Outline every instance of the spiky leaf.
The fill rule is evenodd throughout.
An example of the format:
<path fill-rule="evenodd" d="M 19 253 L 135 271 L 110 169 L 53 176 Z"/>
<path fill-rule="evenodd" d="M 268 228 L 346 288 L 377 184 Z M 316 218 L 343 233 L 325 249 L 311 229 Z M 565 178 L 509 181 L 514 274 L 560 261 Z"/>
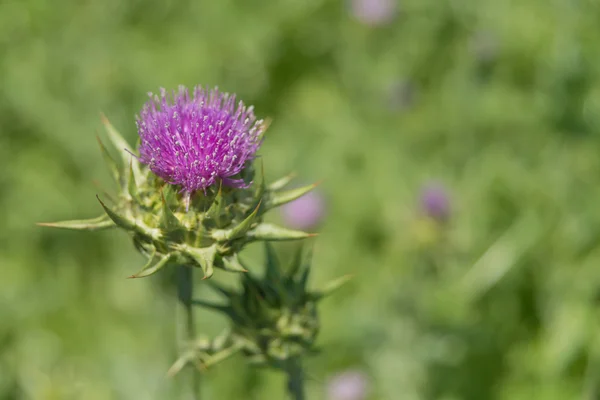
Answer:
<path fill-rule="evenodd" d="M 271 191 L 275 191 L 283 189 L 286 186 L 291 182 L 296 175 L 295 173 L 291 173 L 286 176 L 285 176 L 274 182 L 269 185 L 269 190 Z"/>
<path fill-rule="evenodd" d="M 154 274 L 164 267 L 169 263 L 171 259 L 171 255 L 160 256 L 152 255 L 149 260 L 147 264 L 137 273 L 130 276 L 129 278 L 140 278 L 149 276 Z"/>
<path fill-rule="evenodd" d="M 320 184 L 318 183 L 313 184 L 290 190 L 282 192 L 276 192 L 271 194 L 267 207 L 268 209 L 274 208 L 293 201 L 299 198 L 308 193 L 318 186 Z"/>
<path fill-rule="evenodd" d="M 79 220 L 74 220 L 64 221 L 49 223 L 39 223 L 36 225 L 40 226 L 74 230 L 87 230 L 92 231 L 105 229 L 115 227 L 115 223 L 106 215 L 101 216 L 96 218 Z"/>
<path fill-rule="evenodd" d="M 273 224 L 265 223 L 261 223 L 246 233 L 248 237 L 254 240 L 279 241 L 290 240 L 297 240 L 317 236 L 314 234 L 308 233 L 301 231 L 287 229 Z"/>

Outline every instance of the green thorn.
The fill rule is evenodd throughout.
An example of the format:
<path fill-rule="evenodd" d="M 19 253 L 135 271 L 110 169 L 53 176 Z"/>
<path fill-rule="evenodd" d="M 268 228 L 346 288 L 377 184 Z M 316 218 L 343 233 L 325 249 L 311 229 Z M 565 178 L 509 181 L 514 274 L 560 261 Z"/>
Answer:
<path fill-rule="evenodd" d="M 101 152 L 104 159 L 117 185 L 121 185 L 121 173 L 118 166 L 116 162 L 108 152 L 106 148 L 98 136 L 96 138 L 100 147 Z"/>
<path fill-rule="evenodd" d="M 253 240 L 279 241 L 292 240 L 297 240 L 317 236 L 317 234 L 313 234 L 300 231 L 287 229 L 273 224 L 261 223 L 251 230 L 247 232 L 247 236 Z"/>
<path fill-rule="evenodd" d="M 353 278 L 353 275 L 345 275 L 341 277 L 336 279 L 326 284 L 321 290 L 310 293 L 309 296 L 311 299 L 317 301 L 323 298 L 328 296 L 348 282 Z"/>
<path fill-rule="evenodd" d="M 266 265 L 265 274 L 265 279 L 267 282 L 271 282 L 279 286 L 281 280 L 280 267 L 280 263 L 276 253 L 273 247 L 269 242 L 265 242 Z"/>
<path fill-rule="evenodd" d="M 241 350 L 242 350 L 242 346 L 238 344 L 235 344 L 231 346 L 216 353 L 212 356 L 203 361 L 203 370 L 204 370 L 212 366 L 229 358 Z"/>
<path fill-rule="evenodd" d="M 109 138 L 111 142 L 115 148 L 119 153 L 122 159 L 124 165 L 127 165 L 129 157 L 129 153 L 127 151 L 128 148 L 130 148 L 129 144 L 118 131 L 117 131 L 104 114 L 101 114 L 101 119 Z"/>
<path fill-rule="evenodd" d="M 171 255 L 167 255 L 159 258 L 157 262 L 154 262 L 156 257 L 153 253 L 148 262 L 139 272 L 128 277 L 129 278 L 140 278 L 149 276 L 154 274 L 168 264 L 172 257 Z"/>
<path fill-rule="evenodd" d="M 166 200 L 163 192 L 161 192 L 162 211 L 161 224 L 161 228 L 168 233 L 181 232 L 186 229 L 181 222 L 170 209 Z"/>
<path fill-rule="evenodd" d="M 318 182 L 313 184 L 298 188 L 289 190 L 284 192 L 274 193 L 271 194 L 267 207 L 269 209 L 274 208 L 293 201 L 301 197 L 311 191 L 318 186 L 322 182 Z"/>
<path fill-rule="evenodd" d="M 87 230 L 92 231 L 105 229 L 114 227 L 115 225 L 112 220 L 109 219 L 107 215 L 103 215 L 97 218 L 78 220 L 74 220 L 64 221 L 49 223 L 37 223 L 38 226 L 57 228 L 63 229 L 78 230 Z"/>
<path fill-rule="evenodd" d="M 198 248 L 186 246 L 182 251 L 182 252 L 192 258 L 202 269 L 204 273 L 204 279 L 208 279 L 213 275 L 214 271 L 214 264 L 216 253 L 216 245 L 211 245 L 213 246 L 202 248 Z"/>
<path fill-rule="evenodd" d="M 133 199 L 137 201 L 138 199 L 138 189 L 133 168 L 133 157 L 131 157 L 129 165 L 130 165 L 129 171 L 129 175 L 127 183 L 127 189 L 128 193 L 131 197 Z"/>
<path fill-rule="evenodd" d="M 132 153 L 129 152 L 130 145 L 123 137 L 114 127 L 109 121 L 105 115 L 101 113 L 101 119 L 107 133 L 109 139 L 114 147 L 119 153 L 121 157 L 123 165 L 127 165 L 132 157 Z M 133 157 L 132 165 L 134 172 L 137 177 L 141 176 L 139 161 Z"/>
<path fill-rule="evenodd" d="M 241 263 L 237 254 L 227 257 L 222 257 L 223 267 L 224 270 L 232 272 L 248 272 L 248 271 Z"/>
<path fill-rule="evenodd" d="M 154 232 L 151 228 L 143 227 L 139 225 L 134 221 L 126 218 L 120 215 L 111 209 L 103 203 L 100 199 L 98 195 L 95 195 L 106 213 L 113 222 L 118 226 L 126 230 L 133 231 L 138 233 L 150 239 L 156 239 L 158 236 L 157 232 Z"/>
<path fill-rule="evenodd" d="M 236 226 L 234 228 L 227 230 L 216 230 L 211 233 L 211 235 L 215 240 L 220 241 L 225 241 L 234 239 L 243 236 L 250 228 L 254 222 L 260 208 L 261 202 L 259 203 L 252 213 Z"/>
<path fill-rule="evenodd" d="M 217 193 L 211 205 L 206 214 L 209 218 L 213 219 L 219 228 L 221 227 L 220 217 L 223 211 L 224 202 L 224 198 L 222 192 L 222 180 L 219 183 L 219 188 Z"/>
<path fill-rule="evenodd" d="M 289 267 L 288 266 L 287 275 L 288 279 L 293 280 L 300 269 L 302 265 L 304 250 L 304 246 L 300 245 L 295 252 Z"/>
<path fill-rule="evenodd" d="M 194 351 L 188 351 L 181 355 L 172 365 L 167 372 L 167 376 L 171 378 L 181 371 L 196 355 Z"/>
<path fill-rule="evenodd" d="M 300 277 L 299 284 L 299 288 L 300 286 L 302 293 L 306 292 L 308 284 L 308 280 L 310 276 L 311 267 L 312 259 L 312 248 L 311 250 L 307 255 L 302 266 L 302 273 Z"/>
<path fill-rule="evenodd" d="M 98 195 L 95 195 L 106 213 L 115 224 L 124 229 L 129 230 L 137 230 L 135 222 L 128 219 L 118 214 L 103 203 L 100 199 Z"/>
<path fill-rule="evenodd" d="M 259 161 L 260 165 L 259 178 L 260 179 L 256 182 L 257 188 L 254 195 L 256 201 L 261 201 L 264 194 L 266 190 L 265 178 L 264 173 L 264 164 L 261 158 Z"/>
<path fill-rule="evenodd" d="M 276 191 L 282 189 L 286 186 L 295 178 L 296 174 L 295 173 L 291 173 L 287 175 L 270 184 L 268 188 L 269 188 L 270 191 Z"/>

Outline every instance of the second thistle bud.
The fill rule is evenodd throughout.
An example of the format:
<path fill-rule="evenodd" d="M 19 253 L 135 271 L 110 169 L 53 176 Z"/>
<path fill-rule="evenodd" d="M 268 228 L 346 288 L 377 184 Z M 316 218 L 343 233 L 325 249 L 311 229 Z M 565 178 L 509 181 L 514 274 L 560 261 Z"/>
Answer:
<path fill-rule="evenodd" d="M 260 278 L 248 273 L 241 276 L 242 281 L 241 290 L 232 290 L 210 282 L 208 283 L 224 297 L 226 303 L 220 304 L 197 300 L 194 304 L 220 312 L 229 318 L 231 326 L 227 334 L 226 347 L 212 352 L 198 352 L 197 357 L 206 365 L 214 364 L 214 360 L 220 360 L 222 351 L 229 355 L 232 349 L 241 351 L 252 364 L 280 369 L 285 369 L 288 362 L 313 351 L 313 347 L 320 327 L 317 310 L 318 302 L 348 281 L 351 276 L 344 276 L 329 283 L 321 290 L 311 291 L 307 288 L 310 270 L 310 260 L 303 258 L 300 250 L 289 267 L 284 270 L 271 246 L 267 242 L 265 274 Z"/>

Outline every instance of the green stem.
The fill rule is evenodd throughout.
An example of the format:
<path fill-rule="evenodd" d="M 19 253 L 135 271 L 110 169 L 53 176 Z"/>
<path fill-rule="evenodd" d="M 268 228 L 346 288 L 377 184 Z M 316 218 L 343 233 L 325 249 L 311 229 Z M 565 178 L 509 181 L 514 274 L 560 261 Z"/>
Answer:
<path fill-rule="evenodd" d="M 286 370 L 288 377 L 287 385 L 287 389 L 289 396 L 291 400 L 305 400 L 304 383 L 304 374 L 303 369 L 301 363 L 299 359 L 294 359 L 289 361 Z"/>
<path fill-rule="evenodd" d="M 179 301 L 183 306 L 185 313 L 185 334 L 186 342 L 189 344 L 193 342 L 196 334 L 195 329 L 195 320 L 192 306 L 193 292 L 193 268 L 183 265 L 179 265 L 177 271 L 177 290 Z M 194 369 L 190 367 L 190 399 L 195 400 L 200 400 L 200 374 Z"/>

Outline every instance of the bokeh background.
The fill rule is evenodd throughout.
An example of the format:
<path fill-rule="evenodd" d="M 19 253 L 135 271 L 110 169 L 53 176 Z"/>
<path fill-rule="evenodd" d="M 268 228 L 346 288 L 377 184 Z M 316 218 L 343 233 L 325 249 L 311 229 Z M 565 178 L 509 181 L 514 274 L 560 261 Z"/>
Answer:
<path fill-rule="evenodd" d="M 323 218 L 315 244 L 313 286 L 349 272 L 356 278 L 322 305 L 321 354 L 308 360 L 308 399 L 359 400 L 599 399 L 600 347 L 598 306 L 600 299 L 600 6 L 596 0 L 351 0 L 86 1 L 0 0 L 0 399 L 184 399 L 186 378 L 165 379 L 164 374 L 177 353 L 176 301 L 169 275 L 132 281 L 125 278 L 143 265 L 126 234 L 116 231 L 89 233 L 58 231 L 35 226 L 36 222 L 96 216 L 101 210 L 93 195 L 110 183 L 94 136 L 101 133 L 100 111 L 133 143 L 136 137 L 134 117 L 152 90 L 200 83 L 236 93 L 273 121 L 261 153 L 269 180 L 294 170 L 303 183 L 323 179 L 316 202 L 303 203 L 312 217 Z M 283 399 L 284 378 L 277 373 L 249 371 L 239 357 L 206 372 L 203 382 L 204 399 Z M 202 333 L 217 334 L 227 321 L 207 312 L 198 312 Z M 298 218 L 275 214 L 272 220 L 293 225 Z M 260 262 L 261 249 L 251 248 L 246 257 Z M 277 246 L 283 258 L 294 248 L 294 243 Z"/>

